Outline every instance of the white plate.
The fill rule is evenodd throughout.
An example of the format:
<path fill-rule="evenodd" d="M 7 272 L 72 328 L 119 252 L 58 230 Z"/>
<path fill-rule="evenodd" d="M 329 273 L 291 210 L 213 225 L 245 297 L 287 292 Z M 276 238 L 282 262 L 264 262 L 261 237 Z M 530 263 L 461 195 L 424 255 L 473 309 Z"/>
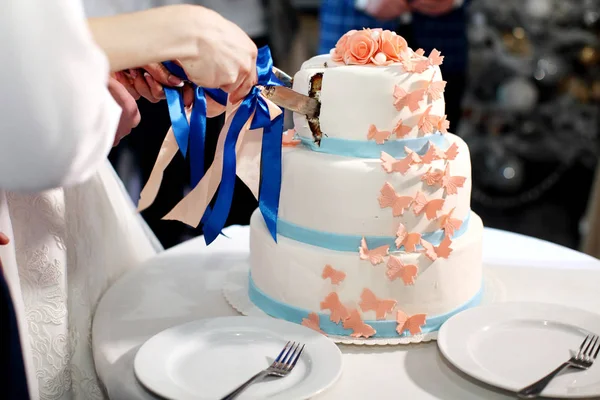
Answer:
<path fill-rule="evenodd" d="M 438 335 L 438 347 L 447 360 L 460 370 L 474 378 L 488 384 L 514 392 L 536 381 L 557 367 L 571 356 L 573 350 L 577 350 L 588 333 L 600 333 L 600 316 L 583 310 L 552 304 L 512 303 L 500 303 L 469 309 L 450 318 L 441 328 Z M 600 395 L 600 361 L 586 371 L 567 370 L 553 380 L 544 390 L 543 395 L 555 398 L 588 398 Z"/>
<path fill-rule="evenodd" d="M 137 378 L 146 388 L 162 397 L 175 400 L 214 400 L 222 397 L 259 371 L 268 367 L 288 341 L 296 341 L 306 344 L 305 348 L 293 371 L 286 378 L 272 379 L 251 385 L 238 399 L 304 399 L 314 396 L 331 386 L 341 375 L 342 365 L 341 352 L 333 342 L 321 334 L 303 326 L 285 321 L 275 319 L 244 317 L 223 317 L 198 320 L 168 329 L 156 335 L 143 344 L 136 355 L 134 366 Z"/>

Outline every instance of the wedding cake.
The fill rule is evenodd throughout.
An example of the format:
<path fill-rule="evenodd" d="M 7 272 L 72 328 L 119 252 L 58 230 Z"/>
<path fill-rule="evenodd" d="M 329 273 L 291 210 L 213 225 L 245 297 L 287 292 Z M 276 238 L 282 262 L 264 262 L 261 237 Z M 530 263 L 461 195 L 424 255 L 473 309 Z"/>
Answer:
<path fill-rule="evenodd" d="M 448 132 L 443 93 L 445 86 L 439 67 L 445 58 L 434 48 L 428 55 L 421 49 L 413 51 L 402 37 L 390 31 L 365 29 L 346 33 L 329 54 L 315 57 L 305 62 L 293 80 L 293 90 L 321 100 L 320 114 L 316 119 L 294 114 L 295 129 L 284 140 L 281 190 L 277 226 L 277 243 L 273 240 L 258 209 L 251 218 L 251 263 L 249 295 L 253 303 L 269 315 L 305 325 L 329 335 L 382 338 L 418 335 L 438 330 L 442 323 L 455 313 L 478 304 L 482 288 L 482 220 L 470 210 L 471 172 L 469 149 L 463 140 Z"/>

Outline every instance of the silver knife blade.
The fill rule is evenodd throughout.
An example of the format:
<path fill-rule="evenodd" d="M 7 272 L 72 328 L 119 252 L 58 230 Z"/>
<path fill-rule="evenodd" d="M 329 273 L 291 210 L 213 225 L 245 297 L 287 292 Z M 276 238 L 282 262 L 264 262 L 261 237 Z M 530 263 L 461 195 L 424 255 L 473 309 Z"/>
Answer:
<path fill-rule="evenodd" d="M 293 84 L 293 78 L 289 75 L 283 71 L 275 67 L 272 68 L 272 69 L 275 76 L 286 86 L 291 88 Z"/>
<path fill-rule="evenodd" d="M 318 117 L 320 110 L 320 102 L 316 99 L 299 93 L 289 88 L 281 86 L 265 86 L 262 92 L 263 96 L 279 106 L 297 113 L 305 115 L 310 118 Z"/>

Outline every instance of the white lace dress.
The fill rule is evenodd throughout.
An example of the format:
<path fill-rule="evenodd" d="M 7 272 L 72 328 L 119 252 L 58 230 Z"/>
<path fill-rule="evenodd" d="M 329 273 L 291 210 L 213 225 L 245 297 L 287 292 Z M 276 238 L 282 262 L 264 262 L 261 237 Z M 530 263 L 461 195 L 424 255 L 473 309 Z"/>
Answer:
<path fill-rule="evenodd" d="M 101 296 L 110 285 L 124 273 L 135 268 L 162 248 L 136 211 L 125 190 L 110 164 L 106 162 L 99 172 L 87 182 L 67 189 L 56 189 L 33 195 L 26 195 L 7 192 L 8 209 L 13 229 L 13 240 L 24 307 L 24 312 L 32 362 L 40 399 L 102 399 L 104 396 L 96 377 L 91 348 L 91 326 L 93 313 Z"/>

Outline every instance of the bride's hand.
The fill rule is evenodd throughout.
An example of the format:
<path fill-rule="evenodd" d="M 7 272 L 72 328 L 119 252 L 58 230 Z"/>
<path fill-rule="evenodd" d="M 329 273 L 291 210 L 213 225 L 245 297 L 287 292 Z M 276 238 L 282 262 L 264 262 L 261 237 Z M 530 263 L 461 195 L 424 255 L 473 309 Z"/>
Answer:
<path fill-rule="evenodd" d="M 235 103 L 243 99 L 257 82 L 256 62 L 257 48 L 253 41 L 236 25 L 211 10 L 201 7 L 195 7 L 192 20 L 197 24 L 195 28 L 198 51 L 194 56 L 177 59 L 190 80 L 200 86 L 208 88 L 219 88 L 228 93 L 230 102 Z"/>

